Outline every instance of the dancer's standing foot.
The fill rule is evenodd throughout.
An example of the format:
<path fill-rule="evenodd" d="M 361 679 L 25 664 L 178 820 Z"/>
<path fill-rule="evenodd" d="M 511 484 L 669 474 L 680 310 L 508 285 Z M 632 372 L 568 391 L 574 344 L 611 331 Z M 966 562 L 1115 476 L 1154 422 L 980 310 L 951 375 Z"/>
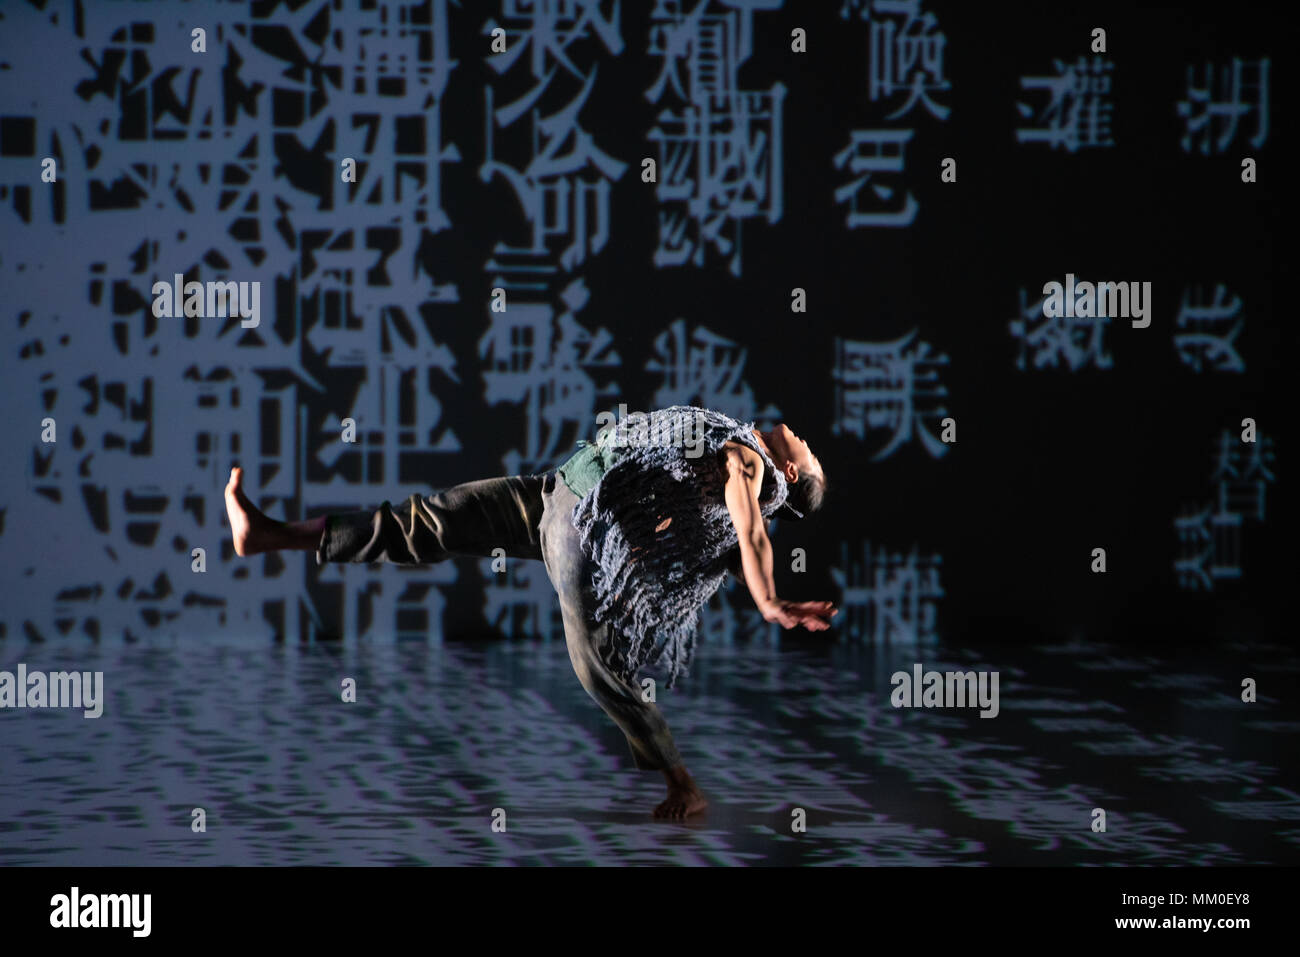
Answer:
<path fill-rule="evenodd" d="M 701 813 L 708 807 L 707 802 L 683 764 L 663 771 L 668 784 L 668 797 L 656 807 L 654 813 L 654 817 L 679 819 Z"/>

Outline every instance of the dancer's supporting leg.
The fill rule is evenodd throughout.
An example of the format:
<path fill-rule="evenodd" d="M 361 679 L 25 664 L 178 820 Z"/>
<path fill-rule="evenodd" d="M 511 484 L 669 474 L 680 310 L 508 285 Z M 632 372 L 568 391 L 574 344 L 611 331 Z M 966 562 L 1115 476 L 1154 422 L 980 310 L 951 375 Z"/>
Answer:
<path fill-rule="evenodd" d="M 573 667 L 584 689 L 617 724 L 625 734 L 638 769 L 662 771 L 668 784 L 668 797 L 655 808 L 655 816 L 679 818 L 702 812 L 708 804 L 683 764 L 665 720 L 655 703 L 643 700 L 641 690 L 619 679 L 601 660 L 600 652 L 610 637 L 610 628 L 591 619 L 594 597 L 590 584 L 591 564 L 581 551 L 579 534 L 569 518 L 579 499 L 557 478 L 548 475 L 542 494 L 545 507 L 541 522 L 542 553 L 549 576 L 559 596 L 568 650 Z"/>

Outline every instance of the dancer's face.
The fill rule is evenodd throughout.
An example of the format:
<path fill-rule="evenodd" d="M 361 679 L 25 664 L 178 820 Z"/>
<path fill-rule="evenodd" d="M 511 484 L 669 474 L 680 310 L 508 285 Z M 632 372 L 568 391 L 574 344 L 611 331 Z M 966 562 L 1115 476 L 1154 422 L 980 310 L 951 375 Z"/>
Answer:
<path fill-rule="evenodd" d="M 799 477 L 811 473 L 821 473 L 821 464 L 812 453 L 807 442 L 797 436 L 789 427 L 782 423 L 765 435 L 765 442 L 775 465 L 785 473 L 787 482 L 797 481 Z"/>

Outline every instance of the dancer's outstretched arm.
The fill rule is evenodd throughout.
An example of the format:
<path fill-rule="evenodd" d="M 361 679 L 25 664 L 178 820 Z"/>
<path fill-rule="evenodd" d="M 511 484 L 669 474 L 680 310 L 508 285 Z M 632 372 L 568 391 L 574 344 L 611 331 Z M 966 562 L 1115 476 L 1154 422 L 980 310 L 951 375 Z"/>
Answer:
<path fill-rule="evenodd" d="M 727 478 L 724 492 L 727 506 L 737 533 L 744 580 L 757 607 L 767 621 L 776 621 L 787 629 L 800 625 L 812 631 L 829 629 L 829 620 L 837 611 L 830 602 L 793 602 L 777 598 L 774 580 L 772 548 L 767 535 L 759 501 L 764 465 L 758 453 L 745 446 L 733 445 L 725 448 Z"/>

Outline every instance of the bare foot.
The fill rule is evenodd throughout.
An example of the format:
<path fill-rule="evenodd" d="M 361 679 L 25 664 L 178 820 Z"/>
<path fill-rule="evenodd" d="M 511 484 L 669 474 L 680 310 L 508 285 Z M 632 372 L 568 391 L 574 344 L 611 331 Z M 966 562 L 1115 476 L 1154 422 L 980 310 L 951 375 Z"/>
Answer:
<path fill-rule="evenodd" d="M 242 468 L 234 467 L 224 493 L 235 553 L 240 556 L 254 555 L 266 550 L 266 545 L 260 532 L 266 527 L 267 521 L 266 517 L 252 505 L 242 489 Z"/>
<path fill-rule="evenodd" d="M 703 812 L 708 805 L 706 800 L 683 765 L 664 771 L 668 784 L 668 797 L 655 808 L 654 813 L 655 818 L 667 818 L 680 819 Z"/>

